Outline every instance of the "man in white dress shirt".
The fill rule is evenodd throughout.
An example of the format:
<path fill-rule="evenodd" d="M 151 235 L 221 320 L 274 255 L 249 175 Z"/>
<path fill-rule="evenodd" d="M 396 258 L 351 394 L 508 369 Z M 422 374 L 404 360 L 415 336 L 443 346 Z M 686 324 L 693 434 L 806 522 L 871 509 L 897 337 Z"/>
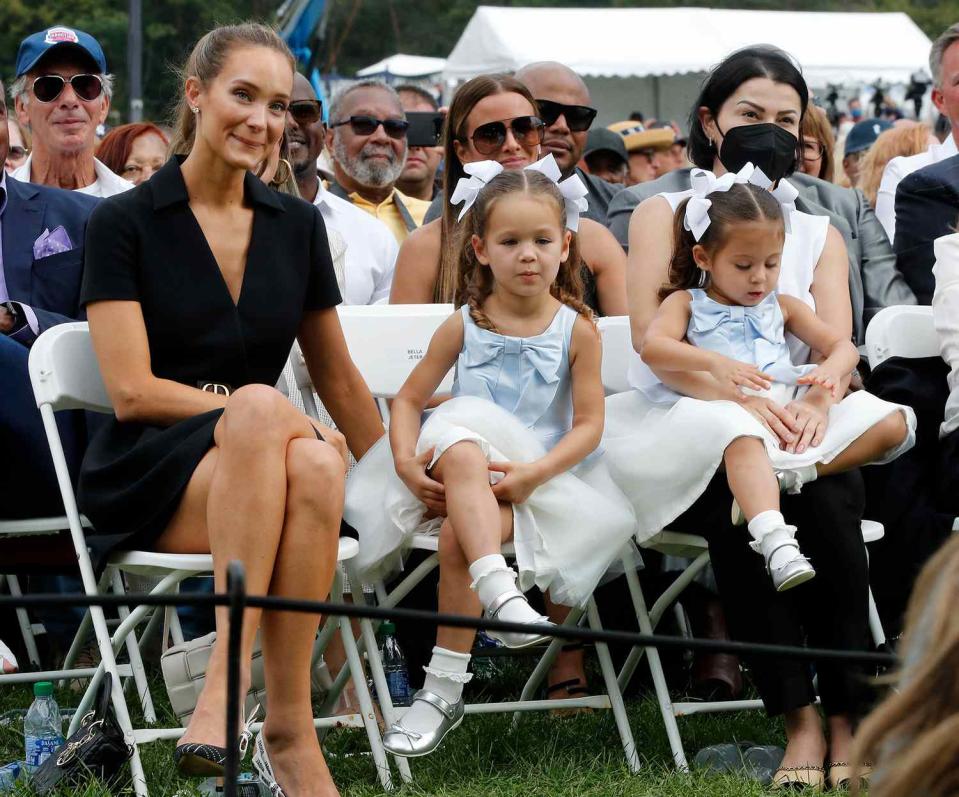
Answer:
<path fill-rule="evenodd" d="M 385 225 L 349 202 L 334 195 L 323 186 L 317 171 L 317 160 L 324 148 L 325 126 L 322 120 L 322 107 L 308 79 L 296 73 L 286 123 L 286 134 L 291 163 L 301 196 L 318 207 L 327 227 L 338 232 L 346 242 L 344 281 L 341 291 L 345 304 L 362 305 L 388 302 L 398 246 L 396 239 Z"/>
<path fill-rule="evenodd" d="M 30 128 L 33 140 L 33 152 L 12 175 L 15 179 L 80 192 L 99 197 L 110 196 L 131 189 L 133 184 L 117 175 L 94 157 L 96 146 L 95 130 L 106 118 L 110 107 L 113 79 L 108 73 L 104 54 L 97 40 L 85 32 L 62 26 L 55 26 L 31 35 L 22 41 L 17 55 L 16 78 L 10 91 L 20 123 Z"/>
<path fill-rule="evenodd" d="M 959 23 L 955 23 L 939 36 L 931 48 L 929 64 L 933 80 L 932 100 L 938 111 L 949 119 L 952 127 L 951 133 L 942 144 L 933 144 L 926 152 L 911 156 L 901 156 L 891 159 L 884 170 L 877 196 L 876 213 L 888 236 L 890 243 L 894 243 L 896 219 L 895 204 L 896 191 L 902 179 L 913 172 L 959 153 L 959 84 Z"/>

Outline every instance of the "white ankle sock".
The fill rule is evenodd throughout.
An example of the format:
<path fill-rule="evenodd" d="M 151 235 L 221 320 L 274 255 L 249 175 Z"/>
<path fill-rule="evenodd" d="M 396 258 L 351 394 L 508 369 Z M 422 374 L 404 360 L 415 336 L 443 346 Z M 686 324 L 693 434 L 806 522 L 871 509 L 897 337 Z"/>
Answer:
<path fill-rule="evenodd" d="M 818 472 L 814 463 L 803 467 L 780 471 L 779 478 L 782 490 L 790 494 L 797 494 L 800 492 L 802 485 L 816 480 L 818 476 Z"/>
<path fill-rule="evenodd" d="M 429 663 L 424 669 L 426 676 L 423 688 L 437 695 L 452 705 L 457 703 L 461 698 L 464 686 L 473 676 L 467 672 L 471 656 L 435 646 Z M 405 713 L 402 720 L 403 728 L 419 733 L 429 733 L 439 726 L 443 718 L 436 708 L 421 701 L 416 701 Z"/>
<path fill-rule="evenodd" d="M 470 564 L 469 571 L 473 581 L 472 588 L 476 590 L 481 603 L 487 610 L 497 598 L 507 592 L 516 589 L 516 573 L 507 564 L 505 558 L 499 554 L 482 557 Z M 539 621 L 540 617 L 532 608 L 525 599 L 508 601 L 501 609 L 496 619 L 505 621 L 522 623 Z"/>
<path fill-rule="evenodd" d="M 748 524 L 748 531 L 756 542 L 750 546 L 765 557 L 767 552 L 774 549 L 782 543 L 795 538 L 795 527 L 789 526 L 780 512 L 775 510 L 767 510 L 755 516 Z M 768 562 L 770 568 L 777 568 L 794 559 L 798 554 L 798 547 L 789 546 L 778 548 Z"/>

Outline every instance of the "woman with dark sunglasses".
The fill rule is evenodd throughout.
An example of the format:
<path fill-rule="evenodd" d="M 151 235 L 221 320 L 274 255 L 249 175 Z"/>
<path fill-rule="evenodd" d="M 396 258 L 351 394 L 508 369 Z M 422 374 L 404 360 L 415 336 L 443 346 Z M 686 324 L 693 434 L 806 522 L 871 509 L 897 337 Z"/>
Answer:
<path fill-rule="evenodd" d="M 453 250 L 456 212 L 449 201 L 457 181 L 465 175 L 463 164 L 492 159 L 509 169 L 521 169 L 540 159 L 546 128 L 532 95 L 523 83 L 507 75 L 484 75 L 470 80 L 458 89 L 451 103 L 443 134 L 445 164 L 443 217 L 416 230 L 402 246 L 397 260 L 391 295 L 391 303 L 449 302 L 453 300 L 456 256 Z M 586 267 L 583 274 L 586 285 L 586 301 L 600 315 L 626 314 L 625 283 L 625 258 L 621 248 L 604 226 L 584 218 L 579 229 L 579 242 Z"/>

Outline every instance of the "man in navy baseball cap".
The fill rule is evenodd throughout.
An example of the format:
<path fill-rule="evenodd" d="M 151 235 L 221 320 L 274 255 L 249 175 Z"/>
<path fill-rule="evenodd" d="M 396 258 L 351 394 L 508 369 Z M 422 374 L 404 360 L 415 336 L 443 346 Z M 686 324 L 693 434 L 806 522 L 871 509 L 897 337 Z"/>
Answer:
<path fill-rule="evenodd" d="M 101 45 L 90 34 L 65 26 L 55 26 L 26 37 L 20 45 L 16 62 L 16 79 L 10 90 L 20 124 L 29 126 L 34 141 L 31 156 L 11 175 L 17 180 L 47 185 L 104 197 L 130 189 L 132 184 L 116 175 L 94 157 L 97 127 L 104 122 L 110 107 L 112 80 Z"/>
<path fill-rule="evenodd" d="M 88 58 L 97 73 L 107 73 L 106 60 L 101 46 L 93 36 L 82 31 L 61 26 L 56 26 L 29 36 L 21 42 L 16 61 L 16 78 L 20 77 L 35 68 L 42 59 L 53 51 L 60 51 L 71 49 Z"/>
<path fill-rule="evenodd" d="M 893 124 L 887 120 L 879 118 L 870 118 L 858 122 L 851 128 L 845 140 L 843 162 L 843 168 L 853 187 L 857 187 L 859 183 L 861 162 L 881 133 L 892 128 Z"/>

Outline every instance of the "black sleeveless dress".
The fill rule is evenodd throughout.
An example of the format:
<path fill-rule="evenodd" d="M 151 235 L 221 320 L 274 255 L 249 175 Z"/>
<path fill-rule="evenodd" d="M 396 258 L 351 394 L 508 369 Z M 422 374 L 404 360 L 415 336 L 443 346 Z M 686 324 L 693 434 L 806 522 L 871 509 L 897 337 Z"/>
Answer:
<path fill-rule="evenodd" d="M 210 382 L 237 388 L 254 383 L 276 385 L 305 312 L 332 307 L 341 301 L 330 256 L 325 227 L 317 208 L 302 200 L 272 191 L 250 172 L 244 180 L 245 202 L 255 210 L 241 293 L 235 305 L 201 229 L 191 210 L 178 160 L 173 158 L 142 186 L 100 202 L 91 216 L 87 228 L 81 301 L 84 305 L 103 300 L 139 301 L 146 327 L 153 375 L 194 387 Z M 92 440 L 82 461 L 77 501 L 96 529 L 88 539 L 96 566 L 114 549 L 149 548 L 168 524 L 197 465 L 213 444 L 213 429 L 223 410 L 213 410 L 164 427 L 109 419 Z"/>

